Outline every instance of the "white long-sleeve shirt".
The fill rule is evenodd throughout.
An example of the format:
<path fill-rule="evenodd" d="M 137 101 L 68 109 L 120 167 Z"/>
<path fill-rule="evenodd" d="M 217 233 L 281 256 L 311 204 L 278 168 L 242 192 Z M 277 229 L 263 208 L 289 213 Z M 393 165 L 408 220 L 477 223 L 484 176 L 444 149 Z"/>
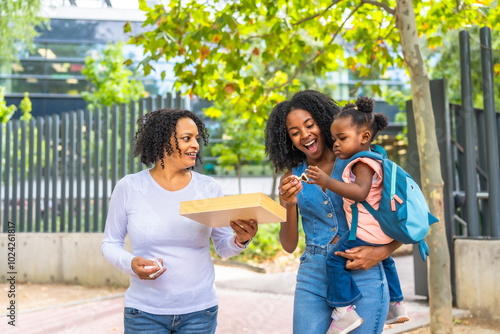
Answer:
<path fill-rule="evenodd" d="M 161 187 L 151 176 L 149 170 L 144 170 L 139 173 L 128 175 L 118 182 L 112 194 L 101 249 L 103 256 L 114 266 L 120 270 L 131 275 L 130 286 L 125 295 L 124 305 L 154 314 L 173 315 L 184 314 L 199 311 L 217 305 L 218 301 L 214 283 L 215 274 L 213 262 L 210 255 L 210 238 L 212 238 L 216 252 L 222 257 L 227 258 L 238 254 L 244 249 L 235 244 L 233 231 L 230 227 L 218 228 L 211 228 L 180 215 L 180 202 L 190 200 L 218 197 L 223 195 L 220 187 L 213 178 L 193 172 L 190 183 L 183 189 L 176 191 L 168 191 Z M 147 259 L 162 258 L 166 272 L 155 280 L 142 280 L 132 271 L 131 262 L 136 255 Z M 124 239 L 128 233 L 132 246 L 132 254 L 124 249 Z"/>

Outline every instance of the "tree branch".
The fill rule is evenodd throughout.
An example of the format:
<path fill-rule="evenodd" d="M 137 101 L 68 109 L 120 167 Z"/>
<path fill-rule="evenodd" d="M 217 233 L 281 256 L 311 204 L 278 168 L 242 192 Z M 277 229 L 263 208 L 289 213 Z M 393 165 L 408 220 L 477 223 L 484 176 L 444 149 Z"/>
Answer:
<path fill-rule="evenodd" d="M 252 39 L 257 39 L 255 38 L 264 39 L 268 37 L 274 35 L 272 34 L 265 34 L 263 35 L 256 35 L 250 36 L 246 38 L 241 40 L 242 43 L 245 43 L 251 40 Z"/>
<path fill-rule="evenodd" d="M 299 25 L 302 23 L 313 19 L 324 14 L 326 12 L 333 6 L 342 0 L 335 0 L 327 7 L 319 13 L 316 13 L 316 14 L 309 17 L 304 18 L 297 22 L 292 25 L 296 26 L 294 25 Z"/>
<path fill-rule="evenodd" d="M 323 48 L 322 50 L 318 52 L 315 56 L 303 63 L 301 65 L 288 80 L 284 83 L 278 86 L 271 87 L 266 89 L 266 91 L 276 90 L 285 86 L 292 82 L 302 71 L 306 66 L 313 62 L 323 54 L 326 50 L 326 48 Z M 327 46 L 331 45 L 340 32 L 343 28 L 346 23 L 362 5 L 362 3 L 361 3 L 354 9 L 344 21 L 334 34 L 332 38 L 328 43 Z"/>
<path fill-rule="evenodd" d="M 382 38 L 382 40 L 387 40 L 388 38 L 391 34 L 396 28 L 396 27 L 395 23 L 390 30 L 387 34 L 387 35 Z"/>
<path fill-rule="evenodd" d="M 385 4 L 377 1 L 367 0 L 362 0 L 361 3 L 362 4 L 370 4 L 379 7 L 383 9 L 387 12 L 392 15 L 395 15 L 396 11 Z"/>

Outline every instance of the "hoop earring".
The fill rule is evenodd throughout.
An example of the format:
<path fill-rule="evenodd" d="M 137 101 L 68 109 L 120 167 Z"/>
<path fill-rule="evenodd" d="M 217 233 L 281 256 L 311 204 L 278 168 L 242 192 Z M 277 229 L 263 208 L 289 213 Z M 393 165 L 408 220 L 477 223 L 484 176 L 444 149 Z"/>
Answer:
<path fill-rule="evenodd" d="M 297 151 L 296 147 L 295 147 L 293 143 L 291 146 L 292 147 L 292 151 Z"/>

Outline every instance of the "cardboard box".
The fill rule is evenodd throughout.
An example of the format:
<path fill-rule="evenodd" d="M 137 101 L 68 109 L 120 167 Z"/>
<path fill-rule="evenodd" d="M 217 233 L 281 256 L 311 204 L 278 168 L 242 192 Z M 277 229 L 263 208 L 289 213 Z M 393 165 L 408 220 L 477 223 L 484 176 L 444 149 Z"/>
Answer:
<path fill-rule="evenodd" d="M 180 211 L 181 215 L 201 223 L 210 227 L 218 227 L 229 226 L 230 221 L 255 219 L 259 224 L 281 222 L 286 221 L 286 209 L 269 197 L 261 193 L 253 193 L 249 194 L 235 195 L 207 199 L 181 202 Z"/>

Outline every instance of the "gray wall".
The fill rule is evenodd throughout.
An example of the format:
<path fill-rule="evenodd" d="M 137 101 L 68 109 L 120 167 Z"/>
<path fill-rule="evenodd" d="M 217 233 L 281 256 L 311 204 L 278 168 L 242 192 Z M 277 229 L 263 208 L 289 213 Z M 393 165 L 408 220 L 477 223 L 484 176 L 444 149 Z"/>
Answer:
<path fill-rule="evenodd" d="M 456 239 L 454 244 L 455 250 L 456 300 L 457 298 L 457 307 L 461 309 L 468 309 L 473 315 L 490 318 L 500 318 L 500 290 L 499 286 L 500 264 L 500 240 Z"/>
<path fill-rule="evenodd" d="M 103 235 L 102 233 L 16 233 L 16 262 L 17 280 L 21 282 L 42 283 L 57 283 L 78 284 L 94 286 L 112 285 L 119 286 L 129 286 L 129 276 L 117 270 L 102 257 L 100 250 L 100 245 Z M 0 241 L 0 254 L 8 254 L 6 237 Z M 1 256 L 0 261 L 0 268 L 7 268 L 7 256 Z M 5 269 L 1 274 L 2 282 L 7 278 Z M 130 251 L 130 243 L 127 238 L 125 246 Z"/>

